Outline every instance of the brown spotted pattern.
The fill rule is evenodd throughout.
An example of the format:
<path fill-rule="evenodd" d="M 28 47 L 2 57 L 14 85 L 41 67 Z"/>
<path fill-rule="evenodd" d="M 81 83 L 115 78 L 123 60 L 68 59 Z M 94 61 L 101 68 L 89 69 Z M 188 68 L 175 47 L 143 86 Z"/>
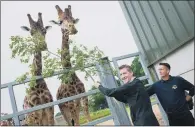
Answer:
<path fill-rule="evenodd" d="M 53 98 L 50 92 L 44 79 L 40 79 L 36 81 L 36 83 L 35 87 L 34 87 L 29 90 L 29 94 L 25 96 L 24 103 L 24 109 L 27 109 L 35 106 L 40 105 L 51 102 L 53 102 Z M 39 110 L 26 114 L 25 120 L 24 123 L 26 125 L 32 126 L 39 125 L 54 125 L 54 107 L 52 107 L 48 108 Z M 30 26 L 30 28 L 29 28 L 25 26 L 20 27 L 25 30 L 30 32 L 31 36 L 35 36 L 33 35 L 37 32 L 41 33 L 41 36 L 45 37 L 47 30 L 47 29 L 51 27 L 49 26 L 44 27 L 42 19 L 42 14 L 40 13 L 38 13 L 38 21 L 36 22 L 33 20 L 30 14 L 27 14 L 29 20 Z M 47 47 L 46 42 L 43 47 L 39 49 L 34 52 L 33 65 L 35 67 L 35 71 L 33 73 L 34 76 L 41 76 L 42 74 L 42 51 L 47 50 Z"/>
<path fill-rule="evenodd" d="M 71 68 L 70 57 L 67 56 L 71 55 L 69 53 L 69 35 L 73 35 L 77 33 L 78 32 L 76 28 L 75 29 L 75 25 L 78 21 L 78 19 L 74 19 L 72 16 L 71 7 L 69 4 L 67 9 L 66 7 L 64 13 L 61 8 L 57 5 L 55 6 L 58 13 L 58 16 L 61 28 L 62 36 L 62 45 L 60 49 L 68 51 L 61 54 L 62 64 L 63 68 Z M 75 125 L 79 125 L 79 118 L 80 110 L 80 106 L 84 107 L 83 108 L 84 113 L 88 121 L 91 121 L 91 119 L 88 108 L 88 97 L 83 97 L 83 98 L 72 101 L 67 102 L 59 105 L 60 110 L 63 115 L 64 119 L 67 121 L 68 125 L 72 125 L 72 120 L 74 120 Z M 85 91 L 84 85 L 76 75 L 76 73 L 72 76 L 73 82 L 71 83 L 61 83 L 60 87 L 58 89 L 56 97 L 58 100 L 64 98 L 65 98 L 76 95 L 82 93 L 86 92 Z"/>

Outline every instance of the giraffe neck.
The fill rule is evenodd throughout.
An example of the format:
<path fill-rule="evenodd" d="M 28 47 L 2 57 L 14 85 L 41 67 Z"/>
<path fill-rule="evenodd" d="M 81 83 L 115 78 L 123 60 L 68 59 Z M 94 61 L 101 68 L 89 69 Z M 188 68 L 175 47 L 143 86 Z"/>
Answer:
<path fill-rule="evenodd" d="M 70 68 L 71 67 L 70 58 L 69 43 L 69 35 L 68 31 L 62 31 L 62 40 L 61 51 L 62 49 L 61 58 L 63 68 Z"/>
<path fill-rule="evenodd" d="M 42 74 L 42 55 L 41 50 L 40 52 L 36 52 L 34 55 L 33 64 L 35 70 L 34 71 L 34 76 L 41 76 Z M 36 86 L 34 87 L 38 88 L 47 89 L 47 85 L 43 78 L 36 80 Z"/>
<path fill-rule="evenodd" d="M 43 75 L 42 74 L 42 53 L 40 52 L 35 52 L 33 62 L 34 70 L 34 74 L 32 75 L 37 76 Z"/>
<path fill-rule="evenodd" d="M 61 51 L 62 49 L 61 58 L 63 68 L 67 68 L 68 69 L 72 67 L 71 64 L 70 59 L 71 59 L 70 55 L 69 44 L 69 32 L 67 31 L 63 31 L 62 29 L 62 42 Z M 71 77 L 72 78 L 72 82 L 69 83 L 72 85 L 77 84 L 75 83 L 79 81 L 79 80 L 77 76 L 76 77 L 76 73 L 73 73 Z"/>

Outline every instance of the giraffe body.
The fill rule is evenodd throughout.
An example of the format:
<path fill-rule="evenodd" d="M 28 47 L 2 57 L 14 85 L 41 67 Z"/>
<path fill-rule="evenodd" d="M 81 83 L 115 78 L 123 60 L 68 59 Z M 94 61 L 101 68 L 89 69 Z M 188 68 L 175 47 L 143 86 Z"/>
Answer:
<path fill-rule="evenodd" d="M 51 102 L 53 102 L 53 99 L 51 94 L 44 79 L 38 79 L 40 80 L 36 80 L 36 84 L 35 87 L 31 87 L 29 91 L 29 94 L 25 96 L 24 103 L 24 109 L 27 109 L 35 106 L 40 105 Z M 33 126 L 38 125 L 54 125 L 54 107 L 50 107 L 48 108 L 39 110 L 26 114 L 25 121 L 25 125 L 29 125 Z M 30 26 L 30 28 L 23 26 L 21 28 L 31 33 L 31 36 L 33 36 L 37 33 L 40 33 L 43 38 L 45 39 L 45 36 L 47 31 L 50 26 L 43 27 L 42 14 L 40 13 L 39 12 L 38 17 L 39 17 L 37 22 L 36 22 L 32 19 L 30 14 L 27 14 L 29 20 Z M 33 73 L 34 76 L 41 76 L 42 74 L 42 51 L 47 50 L 47 45 L 45 42 L 42 47 L 34 51 L 33 65 L 35 69 Z"/>
<path fill-rule="evenodd" d="M 55 6 L 58 13 L 59 23 L 52 21 L 52 22 L 61 26 L 62 36 L 62 45 L 61 49 L 64 50 L 68 51 L 61 54 L 61 56 L 62 64 L 63 68 L 71 68 L 71 66 L 70 57 L 66 57 L 70 55 L 69 50 L 69 35 L 73 35 L 77 33 L 78 32 L 74 25 L 75 24 L 79 21 L 79 19 L 75 19 L 72 17 L 71 6 L 69 5 L 67 9 L 66 7 L 64 13 L 58 5 Z M 80 106 L 84 107 L 83 108 L 84 113 L 88 121 L 91 121 L 91 119 L 88 108 L 88 97 L 85 97 L 71 101 L 65 103 L 59 104 L 59 108 L 65 120 L 67 121 L 68 125 L 73 125 L 73 121 L 75 125 L 79 125 L 79 118 L 80 110 Z M 63 81 L 58 89 L 56 97 L 58 100 L 64 98 L 65 98 L 79 94 L 85 92 L 85 88 L 83 83 L 81 81 L 77 76 L 75 72 L 74 73 L 72 76 L 72 82 L 70 83 L 63 83 Z"/>
<path fill-rule="evenodd" d="M 14 126 L 14 122 L 12 118 L 11 119 L 5 120 L 0 121 L 0 125 L 3 126 Z M 8 115 L 8 113 L 1 113 L 1 117 L 2 116 Z"/>

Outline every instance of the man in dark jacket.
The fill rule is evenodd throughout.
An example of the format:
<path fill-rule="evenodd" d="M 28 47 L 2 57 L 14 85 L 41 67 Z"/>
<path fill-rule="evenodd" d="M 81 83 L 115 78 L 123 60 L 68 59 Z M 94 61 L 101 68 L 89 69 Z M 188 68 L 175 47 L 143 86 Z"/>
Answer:
<path fill-rule="evenodd" d="M 144 86 L 141 81 L 133 76 L 133 73 L 129 65 L 122 65 L 119 69 L 120 71 L 122 81 L 123 79 L 124 85 L 121 86 L 117 88 L 109 89 L 104 87 L 97 82 L 96 81 L 95 86 L 105 95 L 111 97 L 113 97 L 119 101 L 124 103 L 128 103 L 131 111 L 131 117 L 134 125 L 137 126 L 159 126 L 159 124 L 153 112 L 149 96 L 145 90 Z"/>
<path fill-rule="evenodd" d="M 160 63 L 159 66 L 159 71 L 161 78 L 161 80 L 155 83 L 149 88 L 148 87 L 147 91 L 150 96 L 154 94 L 156 94 L 162 106 L 167 114 L 169 120 L 169 124 L 172 126 L 194 126 L 194 119 L 191 112 L 190 113 L 190 109 L 192 109 L 192 98 L 194 95 L 195 86 L 181 77 L 169 75 L 170 69 L 170 65 L 167 63 Z M 189 91 L 189 95 L 186 95 L 185 90 Z"/>

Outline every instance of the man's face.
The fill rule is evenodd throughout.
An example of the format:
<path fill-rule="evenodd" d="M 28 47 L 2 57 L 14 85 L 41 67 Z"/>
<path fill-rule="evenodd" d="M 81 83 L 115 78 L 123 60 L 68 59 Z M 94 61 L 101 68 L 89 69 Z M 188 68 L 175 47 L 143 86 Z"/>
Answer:
<path fill-rule="evenodd" d="M 166 66 L 162 65 L 159 65 L 159 73 L 161 77 L 162 78 L 168 75 L 169 75 L 169 70 Z"/>
<path fill-rule="evenodd" d="M 120 69 L 120 74 L 121 78 L 125 84 L 129 82 L 132 78 L 133 77 L 133 73 L 128 71 L 128 69 L 126 68 L 122 68 L 124 69 Z"/>

